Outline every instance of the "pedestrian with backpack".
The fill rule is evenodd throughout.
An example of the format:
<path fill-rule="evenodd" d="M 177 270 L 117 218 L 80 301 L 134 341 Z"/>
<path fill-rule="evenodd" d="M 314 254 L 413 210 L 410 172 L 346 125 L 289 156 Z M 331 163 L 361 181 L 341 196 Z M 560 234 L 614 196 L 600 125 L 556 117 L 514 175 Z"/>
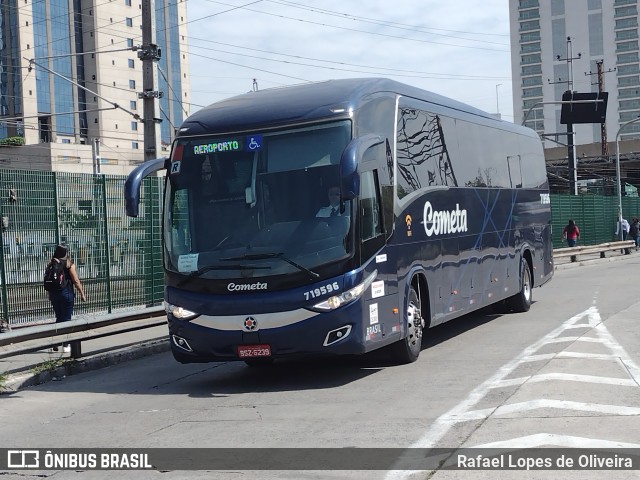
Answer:
<path fill-rule="evenodd" d="M 71 320 L 75 299 L 74 286 L 78 291 L 82 301 L 86 301 L 84 290 L 76 271 L 75 265 L 71 260 L 68 249 L 62 245 L 58 245 L 55 250 L 54 254 L 47 266 L 45 270 L 44 281 L 44 288 L 48 292 L 50 301 L 53 307 L 57 323 Z M 67 345 L 63 345 L 63 352 L 69 352 L 71 348 Z M 58 347 L 53 347 L 56 352 Z"/>

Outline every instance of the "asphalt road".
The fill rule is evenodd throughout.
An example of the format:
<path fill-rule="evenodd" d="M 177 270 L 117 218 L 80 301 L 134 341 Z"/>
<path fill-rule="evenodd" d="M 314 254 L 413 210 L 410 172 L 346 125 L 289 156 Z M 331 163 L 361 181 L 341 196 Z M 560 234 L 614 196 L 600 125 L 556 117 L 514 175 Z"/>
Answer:
<path fill-rule="evenodd" d="M 180 366 L 169 354 L 160 354 L 0 397 L 0 436 L 3 446 L 10 448 L 75 448 L 222 447 L 240 450 L 249 448 L 398 447 L 450 448 L 465 447 L 505 448 L 555 446 L 587 448 L 640 447 L 640 305 L 638 296 L 640 253 L 620 261 L 560 270 L 546 287 L 534 290 L 534 303 L 529 313 L 504 315 L 473 314 L 430 330 L 419 360 L 415 364 L 396 366 L 382 353 L 359 358 L 287 362 L 264 368 L 251 368 L 239 363 Z M 223 471 L 117 472 L 92 471 L 18 472 L 1 477 L 27 479 L 56 474 L 54 479 L 151 478 L 175 479 L 208 478 L 372 478 L 495 479 L 526 478 L 617 479 L 640 478 L 640 471 L 570 471 L 566 470 L 512 471 L 304 471 L 250 471 L 234 468 Z"/>

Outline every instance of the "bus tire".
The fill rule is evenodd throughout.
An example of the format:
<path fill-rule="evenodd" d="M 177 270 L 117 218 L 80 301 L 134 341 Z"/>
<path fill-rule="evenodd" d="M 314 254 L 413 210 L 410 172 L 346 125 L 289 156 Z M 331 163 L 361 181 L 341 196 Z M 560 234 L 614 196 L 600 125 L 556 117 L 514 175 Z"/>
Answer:
<path fill-rule="evenodd" d="M 392 345 L 391 353 L 395 360 L 401 363 L 411 363 L 417 360 L 421 350 L 422 344 L 422 337 L 424 326 L 421 310 L 420 302 L 418 294 L 414 286 L 411 286 L 408 297 L 407 308 L 407 336 Z"/>
<path fill-rule="evenodd" d="M 532 283 L 531 272 L 527 261 L 522 257 L 520 268 L 520 282 L 521 290 L 516 294 L 509 298 L 509 304 L 512 310 L 517 313 L 525 312 L 529 311 L 532 301 Z"/>

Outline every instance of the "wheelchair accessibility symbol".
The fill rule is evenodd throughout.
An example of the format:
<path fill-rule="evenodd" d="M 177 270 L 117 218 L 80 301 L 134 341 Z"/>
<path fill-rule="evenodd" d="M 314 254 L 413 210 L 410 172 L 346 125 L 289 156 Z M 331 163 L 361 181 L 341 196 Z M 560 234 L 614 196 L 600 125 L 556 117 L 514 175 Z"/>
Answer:
<path fill-rule="evenodd" d="M 262 146 L 262 135 L 256 135 L 248 137 L 247 136 L 246 145 L 248 149 L 248 150 L 253 151 L 260 149 Z"/>

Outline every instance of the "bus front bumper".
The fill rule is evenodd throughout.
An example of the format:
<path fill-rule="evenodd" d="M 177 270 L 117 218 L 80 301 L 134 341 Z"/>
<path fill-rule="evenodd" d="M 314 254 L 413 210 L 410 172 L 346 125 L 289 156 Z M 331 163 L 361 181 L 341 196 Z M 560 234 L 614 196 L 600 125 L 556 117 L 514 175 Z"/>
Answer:
<path fill-rule="evenodd" d="M 324 313 L 309 312 L 308 318 L 298 321 L 283 322 L 279 326 L 275 320 L 280 314 L 269 314 L 271 319 L 262 323 L 271 324 L 264 329 L 261 325 L 262 315 L 235 317 L 226 317 L 222 323 L 219 317 L 212 321 L 208 321 L 211 317 L 202 316 L 190 321 L 168 317 L 171 348 L 175 358 L 182 363 L 197 363 L 247 360 L 251 358 L 260 358 L 251 355 L 264 355 L 274 359 L 305 356 L 342 355 L 366 353 L 367 349 L 362 333 L 362 327 L 354 320 L 362 317 L 360 302 L 355 302 L 336 311 Z"/>

